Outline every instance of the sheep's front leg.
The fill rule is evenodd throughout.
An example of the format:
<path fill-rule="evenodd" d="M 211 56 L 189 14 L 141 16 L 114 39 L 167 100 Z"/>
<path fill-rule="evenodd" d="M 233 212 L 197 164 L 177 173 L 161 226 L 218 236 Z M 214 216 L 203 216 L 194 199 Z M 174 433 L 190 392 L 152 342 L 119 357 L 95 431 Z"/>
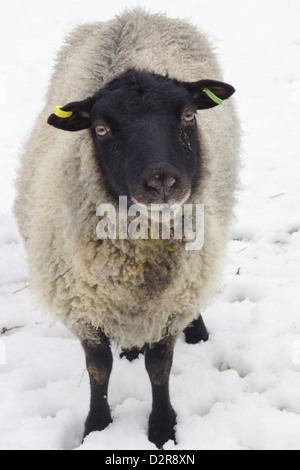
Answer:
<path fill-rule="evenodd" d="M 104 429 L 110 424 L 112 420 L 107 398 L 108 384 L 113 362 L 109 339 L 100 330 L 99 334 L 100 340 L 100 344 L 95 344 L 87 341 L 82 343 L 85 352 L 87 368 L 89 374 L 91 391 L 90 406 L 90 410 L 85 425 L 84 437 L 93 431 L 99 431 Z"/>
<path fill-rule="evenodd" d="M 150 441 L 156 444 L 157 448 L 162 448 L 163 444 L 170 439 L 175 441 L 175 432 L 174 428 L 176 424 L 176 415 L 171 405 L 169 395 L 169 379 L 172 363 L 174 346 L 176 339 L 175 337 L 168 337 L 161 341 L 152 345 L 147 345 L 145 351 L 145 365 L 151 382 L 152 392 L 152 410 L 149 421 L 149 429 L 148 436 Z"/>

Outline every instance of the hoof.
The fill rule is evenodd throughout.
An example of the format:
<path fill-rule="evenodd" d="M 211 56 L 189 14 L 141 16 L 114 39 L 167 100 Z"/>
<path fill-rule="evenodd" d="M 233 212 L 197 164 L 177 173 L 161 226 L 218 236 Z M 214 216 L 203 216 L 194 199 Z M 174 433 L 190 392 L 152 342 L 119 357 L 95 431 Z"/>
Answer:
<path fill-rule="evenodd" d="M 209 335 L 201 315 L 197 320 L 195 320 L 184 330 L 185 338 L 186 343 L 191 344 L 196 344 L 202 341 L 206 342 L 209 338 Z"/>
<path fill-rule="evenodd" d="M 167 416 L 158 415 L 152 412 L 149 419 L 149 428 L 148 437 L 149 441 L 154 443 L 158 449 L 163 449 L 163 445 L 170 440 L 172 440 L 176 443 L 175 429 L 176 423 L 176 414 L 172 407 L 168 412 Z"/>
<path fill-rule="evenodd" d="M 101 414 L 101 417 L 95 415 L 90 413 L 87 418 L 85 424 L 85 429 L 83 437 L 83 441 L 91 432 L 99 431 L 102 431 L 112 423 L 112 420 L 109 408 L 108 408 L 107 412 Z"/>

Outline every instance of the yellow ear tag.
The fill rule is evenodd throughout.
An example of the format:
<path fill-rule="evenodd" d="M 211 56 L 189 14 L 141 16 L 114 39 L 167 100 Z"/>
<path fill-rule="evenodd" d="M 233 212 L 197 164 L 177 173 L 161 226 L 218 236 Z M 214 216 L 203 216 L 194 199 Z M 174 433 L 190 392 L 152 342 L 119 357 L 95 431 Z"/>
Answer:
<path fill-rule="evenodd" d="M 55 106 L 54 110 L 54 114 L 57 116 L 61 118 L 66 118 L 70 117 L 73 113 L 72 111 L 63 111 L 60 109 L 64 106 Z"/>

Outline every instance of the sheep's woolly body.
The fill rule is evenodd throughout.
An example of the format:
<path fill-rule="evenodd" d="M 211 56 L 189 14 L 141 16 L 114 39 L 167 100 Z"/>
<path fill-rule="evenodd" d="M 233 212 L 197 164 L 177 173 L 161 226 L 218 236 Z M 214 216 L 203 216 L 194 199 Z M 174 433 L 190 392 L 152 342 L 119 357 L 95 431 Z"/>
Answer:
<path fill-rule="evenodd" d="M 144 69 L 186 81 L 205 79 L 222 80 L 222 76 L 211 46 L 206 37 L 190 24 L 160 15 L 151 15 L 139 10 L 125 13 L 106 23 L 96 23 L 78 27 L 68 37 L 58 56 L 45 104 L 24 150 L 18 184 L 18 195 L 15 206 L 15 211 L 26 245 L 33 284 L 42 302 L 80 338 L 95 340 L 97 328 L 101 327 L 107 335 L 127 348 L 159 341 L 164 333 L 177 334 L 199 315 L 216 286 L 232 215 L 239 163 L 239 126 L 231 100 L 218 107 L 198 112 L 198 117 L 203 165 L 196 192 L 188 202 L 205 204 L 205 242 L 202 251 L 186 251 L 184 243 L 177 243 L 176 252 L 169 252 L 154 244 L 130 240 L 97 240 L 96 229 L 99 219 L 96 215 L 98 204 L 112 202 L 95 160 L 92 140 L 88 130 L 72 133 L 59 131 L 47 125 L 46 121 L 54 106 L 83 99 L 95 93 L 101 86 L 129 68 Z"/>

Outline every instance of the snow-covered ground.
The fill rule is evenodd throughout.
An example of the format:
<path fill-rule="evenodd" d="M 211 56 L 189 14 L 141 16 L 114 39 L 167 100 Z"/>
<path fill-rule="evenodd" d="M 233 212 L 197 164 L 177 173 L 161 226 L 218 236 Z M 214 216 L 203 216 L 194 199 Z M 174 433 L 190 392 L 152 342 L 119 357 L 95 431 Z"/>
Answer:
<path fill-rule="evenodd" d="M 2 0 L 0 19 L 0 121 L 1 125 L 0 160 L 0 449 L 155 449 L 147 440 L 147 421 L 151 406 L 151 391 L 142 356 L 132 363 L 119 358 L 119 349 L 114 347 L 114 365 L 109 392 L 114 421 L 104 432 L 91 434 L 81 445 L 81 437 L 89 402 L 89 384 L 80 343 L 61 325 L 50 325 L 37 306 L 28 286 L 30 282 L 25 256 L 11 209 L 14 196 L 13 182 L 20 145 L 28 133 L 42 104 L 54 57 L 65 33 L 76 24 L 96 20 L 107 20 L 127 6 L 142 5 L 154 11 L 165 11 L 171 16 L 188 18 L 208 32 L 217 47 L 225 73 L 225 80 L 237 87 L 236 97 L 244 131 L 244 166 L 241 176 L 243 187 L 237 210 L 238 219 L 234 227 L 222 287 L 203 316 L 211 334 L 209 343 L 189 346 L 180 338 L 176 347 L 170 387 L 173 404 L 178 413 L 177 446 L 169 442 L 165 449 L 300 449 L 300 157 L 300 0 L 187 0 L 180 2 L 165 0 L 130 1 L 72 0 Z"/>

